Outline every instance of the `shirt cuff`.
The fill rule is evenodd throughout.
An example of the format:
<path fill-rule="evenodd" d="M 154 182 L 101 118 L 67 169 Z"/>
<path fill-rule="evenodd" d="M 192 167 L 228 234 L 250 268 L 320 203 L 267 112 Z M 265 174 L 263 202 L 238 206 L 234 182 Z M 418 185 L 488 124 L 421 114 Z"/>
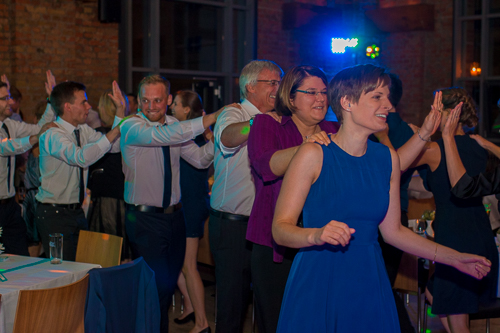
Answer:
<path fill-rule="evenodd" d="M 116 127 L 120 122 L 122 119 L 122 118 L 115 116 L 114 119 L 113 126 L 112 124 L 112 129 Z"/>
<path fill-rule="evenodd" d="M 104 135 L 96 142 L 99 147 L 102 151 L 108 151 L 111 147 L 111 145 L 109 141 L 105 135 Z"/>
<path fill-rule="evenodd" d="M 199 117 L 189 121 L 191 121 L 192 130 L 195 137 L 201 134 L 205 131 L 205 129 L 203 125 L 203 117 Z"/>
<path fill-rule="evenodd" d="M 32 146 L 29 139 L 30 139 L 30 136 L 28 136 L 20 139 L 20 143 L 23 148 L 24 151 L 26 151 L 32 148 Z"/>

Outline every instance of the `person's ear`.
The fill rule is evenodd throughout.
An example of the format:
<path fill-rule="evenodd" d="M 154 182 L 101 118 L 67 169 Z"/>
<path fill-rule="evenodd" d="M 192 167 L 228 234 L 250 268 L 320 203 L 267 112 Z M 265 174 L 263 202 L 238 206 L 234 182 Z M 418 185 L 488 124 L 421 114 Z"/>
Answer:
<path fill-rule="evenodd" d="M 252 84 L 248 84 L 247 83 L 246 88 L 248 92 L 253 94 L 254 93 L 256 92 L 255 86 L 250 85 Z"/>
<path fill-rule="evenodd" d="M 171 94 L 169 94 L 167 102 L 167 105 L 171 105 L 172 103 L 173 98 Z"/>
<path fill-rule="evenodd" d="M 343 109 L 347 111 L 351 111 L 351 104 L 345 95 L 344 97 L 342 97 L 340 102 Z"/>

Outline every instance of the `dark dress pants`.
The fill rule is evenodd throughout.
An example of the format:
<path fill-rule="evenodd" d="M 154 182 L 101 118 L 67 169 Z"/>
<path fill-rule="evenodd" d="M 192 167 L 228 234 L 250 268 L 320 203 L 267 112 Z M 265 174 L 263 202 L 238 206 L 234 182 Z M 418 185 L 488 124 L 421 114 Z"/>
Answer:
<path fill-rule="evenodd" d="M 161 332 L 164 333 L 168 332 L 168 313 L 171 301 L 184 260 L 186 244 L 186 238 L 185 223 L 182 209 L 170 214 L 156 213 L 147 213 L 127 210 L 125 219 L 126 231 L 131 245 L 133 258 L 143 257 L 145 261 L 154 272 L 159 296 L 161 316 Z"/>
<path fill-rule="evenodd" d="M 75 260 L 79 234 L 79 230 L 88 230 L 87 220 L 86 220 L 83 209 L 71 209 L 60 207 L 55 207 L 39 203 L 37 206 L 35 218 L 35 222 L 39 232 L 46 257 L 50 259 L 50 249 L 49 245 L 50 239 L 49 234 L 58 233 L 63 234 L 63 260 L 73 261 Z"/>
<path fill-rule="evenodd" d="M 215 267 L 217 302 L 216 333 L 235 333 L 242 332 L 242 328 L 245 316 L 247 312 L 250 293 L 251 273 L 250 269 L 251 249 L 251 243 L 246 240 L 247 221 L 237 221 L 216 217 L 211 212 L 209 223 L 209 230 L 210 246 L 215 262 Z"/>
<path fill-rule="evenodd" d="M 27 230 L 26 225 L 21 215 L 21 207 L 15 201 L 14 197 L 8 199 L 5 199 L 0 206 L 0 226 L 3 230 L 2 235 L 3 244 L 5 249 L 5 253 L 12 254 L 29 256 L 27 241 Z"/>
<path fill-rule="evenodd" d="M 397 275 L 403 252 L 400 250 L 384 242 L 381 236 L 379 234 L 379 242 L 382 250 L 382 254 L 384 259 L 386 268 L 391 285 L 393 286 Z M 415 328 L 413 327 L 404 303 L 400 296 L 393 290 L 394 297 L 398 314 L 399 321 L 401 330 L 402 333 L 415 333 Z M 401 211 L 401 224 L 406 227 L 408 227 L 408 217 L 406 211 Z"/>
<path fill-rule="evenodd" d="M 294 258 L 298 250 L 296 249 L 287 249 L 285 255 L 283 262 L 277 263 L 273 261 L 273 249 L 267 246 L 260 245 L 254 243 L 252 249 L 251 264 L 253 289 L 255 297 L 256 319 L 259 333 L 276 333 L 282 301 L 287 280 Z"/>

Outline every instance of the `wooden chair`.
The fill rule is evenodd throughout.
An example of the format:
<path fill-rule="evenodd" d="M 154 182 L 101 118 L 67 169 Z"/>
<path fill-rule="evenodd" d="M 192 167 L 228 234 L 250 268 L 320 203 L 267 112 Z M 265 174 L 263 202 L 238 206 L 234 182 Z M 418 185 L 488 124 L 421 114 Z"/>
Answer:
<path fill-rule="evenodd" d="M 404 252 L 402 257 L 396 278 L 394 284 L 393 289 L 401 293 L 406 294 L 417 295 L 417 332 L 421 332 L 421 322 L 422 318 L 421 307 L 421 294 L 422 290 L 418 282 L 418 257 L 414 255 Z"/>
<path fill-rule="evenodd" d="M 13 333 L 31 333 L 40 332 L 63 333 L 84 333 L 84 311 L 88 285 L 88 274 L 80 280 L 69 285 L 50 289 L 26 290 L 20 290 L 14 325 Z"/>
<path fill-rule="evenodd" d="M 81 230 L 79 236 L 76 257 L 75 261 L 89 263 L 98 264 L 105 268 L 120 265 L 122 246 L 123 238 L 118 236 L 102 233 Z"/>

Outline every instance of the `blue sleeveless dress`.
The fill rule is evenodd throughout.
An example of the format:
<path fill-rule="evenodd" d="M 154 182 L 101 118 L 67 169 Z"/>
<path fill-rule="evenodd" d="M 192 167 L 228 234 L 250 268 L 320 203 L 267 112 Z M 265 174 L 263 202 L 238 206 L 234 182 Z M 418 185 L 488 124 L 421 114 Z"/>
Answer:
<path fill-rule="evenodd" d="M 349 245 L 345 247 L 326 244 L 301 249 L 295 258 L 289 275 L 281 309 L 277 332 L 313 332 L 317 333 L 330 332 L 400 332 L 398 318 L 393 295 L 377 238 L 378 225 L 385 217 L 389 203 L 390 180 L 392 169 L 390 152 L 388 148 L 378 143 L 369 141 L 365 155 L 358 157 L 349 155 L 332 142 L 329 146 L 322 146 L 324 158 L 321 174 L 310 190 L 303 209 L 303 218 L 304 228 L 320 228 L 332 220 L 342 221 L 357 231 L 352 236 Z"/>

